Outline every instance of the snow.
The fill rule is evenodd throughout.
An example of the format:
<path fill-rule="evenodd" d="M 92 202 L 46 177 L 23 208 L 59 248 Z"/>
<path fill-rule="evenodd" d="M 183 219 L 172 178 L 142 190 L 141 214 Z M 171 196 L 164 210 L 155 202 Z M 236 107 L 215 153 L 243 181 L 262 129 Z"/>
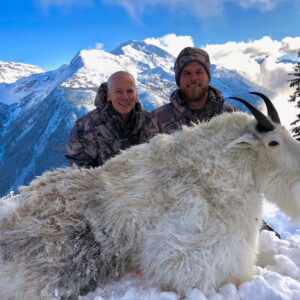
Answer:
<path fill-rule="evenodd" d="M 158 66 L 166 73 L 170 73 L 170 70 L 173 66 L 175 58 L 171 55 L 159 48 L 152 45 L 148 45 L 143 42 L 130 42 L 123 45 L 110 53 L 108 53 L 103 50 L 92 49 L 88 50 L 81 50 L 72 61 L 70 65 L 76 68 L 76 72 L 64 82 L 62 83 L 61 87 L 68 89 L 97 89 L 101 82 L 105 82 L 110 75 L 115 72 L 121 70 L 127 70 L 137 79 L 140 73 L 154 69 Z"/>
<path fill-rule="evenodd" d="M 65 79 L 65 77 L 68 77 L 70 72 L 67 66 L 63 65 L 63 66 L 56 70 L 37 74 L 32 74 L 28 76 L 24 76 L 13 83 L 0 83 L 0 102 L 6 105 L 10 105 L 19 103 L 23 107 L 22 102 L 26 102 L 28 108 L 37 102 L 41 102 L 45 97 Z M 30 101 L 23 100 L 29 97 Z"/>
<path fill-rule="evenodd" d="M 33 65 L 29 64 L 20 63 L 12 62 L 6 62 L 0 61 L 0 83 L 12 83 L 23 77 L 24 77 L 28 76 L 32 74 L 41 73 L 45 72 L 43 69 L 38 66 Z"/>

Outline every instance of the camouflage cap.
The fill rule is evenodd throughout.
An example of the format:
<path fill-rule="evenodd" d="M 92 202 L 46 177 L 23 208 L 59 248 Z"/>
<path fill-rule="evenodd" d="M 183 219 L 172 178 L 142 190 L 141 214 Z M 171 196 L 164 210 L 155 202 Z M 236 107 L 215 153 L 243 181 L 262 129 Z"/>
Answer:
<path fill-rule="evenodd" d="M 195 61 L 200 63 L 205 69 L 208 75 L 209 79 L 211 79 L 211 66 L 209 57 L 208 53 L 204 50 L 198 48 L 190 47 L 185 47 L 179 54 L 175 62 L 174 68 L 175 74 L 175 79 L 178 86 L 179 86 L 179 82 L 181 73 L 184 67 L 189 63 Z"/>

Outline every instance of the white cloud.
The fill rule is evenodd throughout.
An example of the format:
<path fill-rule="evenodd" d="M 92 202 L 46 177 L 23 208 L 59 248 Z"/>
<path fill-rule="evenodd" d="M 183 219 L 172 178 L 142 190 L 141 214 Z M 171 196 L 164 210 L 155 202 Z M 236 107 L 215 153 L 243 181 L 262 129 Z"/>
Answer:
<path fill-rule="evenodd" d="M 241 7 L 247 8 L 254 7 L 262 11 L 266 11 L 271 10 L 276 7 L 279 3 L 286 2 L 290 1 L 288 0 L 236 0 L 235 2 L 239 3 Z"/>
<path fill-rule="evenodd" d="M 280 90 L 282 83 L 288 81 L 288 76 L 287 74 L 291 72 L 293 65 L 288 63 L 284 63 L 279 61 L 280 58 L 288 54 L 296 56 L 298 48 L 300 50 L 300 38 L 295 38 L 287 37 L 279 41 L 273 40 L 269 37 L 266 36 L 261 39 L 253 41 L 243 42 L 228 42 L 224 44 L 207 45 L 203 47 L 210 55 L 212 63 L 230 69 L 236 70 L 251 81 L 263 86 L 265 86 L 276 93 Z"/>
<path fill-rule="evenodd" d="M 223 13 L 226 3 L 232 2 L 236 2 L 237 4 L 245 9 L 254 8 L 263 11 L 268 11 L 274 9 L 279 4 L 285 2 L 290 2 L 286 5 L 293 5 L 300 15 L 300 0 L 200 0 L 163 0 L 165 1 L 157 0 L 101 0 L 105 4 L 122 6 L 132 18 L 139 19 L 140 15 L 150 7 L 160 6 L 172 12 L 179 13 L 177 12 L 187 11 L 190 13 L 203 19 L 210 18 L 220 15 Z M 69 8 L 74 5 L 91 6 L 95 3 L 95 0 L 35 0 L 35 2 L 39 4 L 43 11 L 47 12 L 50 7 L 58 7 Z"/>
<path fill-rule="evenodd" d="M 165 1 L 157 0 L 103 0 L 104 3 L 112 5 L 119 5 L 123 7 L 128 13 L 132 18 L 137 18 L 149 7 L 161 6 L 169 10 L 177 13 L 183 10 L 187 10 L 198 16 L 202 18 L 210 17 L 218 15 L 222 12 L 223 8 L 223 1 L 233 1 L 231 0 L 206 0 L 202 1 L 196 0 L 163 0 Z"/>
<path fill-rule="evenodd" d="M 103 0 L 103 3 L 113 5 L 120 5 L 127 11 L 130 16 L 134 18 L 138 18 L 146 9 L 150 7 L 161 6 L 170 11 L 177 13 L 183 11 L 188 11 L 194 15 L 204 19 L 214 17 L 222 14 L 224 10 L 225 4 L 231 2 L 236 2 L 240 6 L 246 9 L 250 8 L 254 8 L 263 11 L 268 11 L 273 9 L 279 4 L 285 2 L 290 2 L 286 5 L 294 5 L 299 8 L 300 0 L 200 0 L 163 0 L 165 1 L 157 0 Z"/>
<path fill-rule="evenodd" d="M 35 0 L 36 3 L 41 7 L 44 12 L 46 12 L 48 11 L 50 7 L 59 7 L 68 8 L 74 5 L 87 6 L 92 6 L 92 5 L 94 1 L 92 0 Z"/>
<path fill-rule="evenodd" d="M 283 39 L 282 40 L 282 44 L 280 50 L 280 51 L 285 52 L 285 53 L 293 56 L 297 56 L 297 54 L 300 48 L 300 37 L 293 38 L 291 37 L 287 37 Z"/>
<path fill-rule="evenodd" d="M 103 49 L 104 45 L 103 43 L 96 43 L 96 44 L 95 48 L 99 50 Z"/>
<path fill-rule="evenodd" d="M 131 0 L 133 1 L 127 0 L 104 0 L 102 1 L 106 4 L 113 5 L 119 5 L 123 7 L 132 18 L 137 18 L 144 10 L 148 5 L 152 5 L 151 0 L 150 2 L 146 0 L 147 1 L 139 1 Z"/>
<path fill-rule="evenodd" d="M 163 0 L 165 1 L 157 0 L 101 0 L 105 4 L 122 6 L 132 18 L 138 19 L 142 13 L 150 7 L 161 6 L 170 11 L 177 13 L 183 11 L 187 11 L 194 15 L 204 19 L 214 17 L 222 14 L 226 3 L 235 2 L 240 6 L 246 9 L 253 8 L 263 11 L 268 11 L 274 9 L 279 4 L 285 2 L 290 2 L 286 5 L 292 5 L 300 12 L 300 0 L 200 0 Z M 47 12 L 50 7 L 58 7 L 69 8 L 74 5 L 91 6 L 96 2 L 93 0 L 35 0 L 43 10 Z"/>
<path fill-rule="evenodd" d="M 210 54 L 211 62 L 219 67 L 224 67 L 236 71 L 246 78 L 250 81 L 266 88 L 270 91 L 269 95 L 273 100 L 280 113 L 282 119 L 282 123 L 289 128 L 289 123 L 295 119 L 296 114 L 296 110 L 292 104 L 287 104 L 287 100 L 292 93 L 292 90 L 289 86 L 288 80 L 292 77 L 287 74 L 292 73 L 294 65 L 291 63 L 280 62 L 280 58 L 289 55 L 296 57 L 298 48 L 300 50 L 300 38 L 287 37 L 279 41 L 274 40 L 266 36 L 261 39 L 247 42 L 229 42 L 222 44 L 207 45 L 202 47 Z"/>
<path fill-rule="evenodd" d="M 176 57 L 182 49 L 188 46 L 194 46 L 194 44 L 193 40 L 191 36 L 176 36 L 176 35 L 172 33 L 173 34 L 168 34 L 162 37 L 158 38 L 153 38 L 155 37 L 145 39 L 144 41 L 149 44 L 152 44 L 161 48 L 165 50 L 171 54 Z"/>

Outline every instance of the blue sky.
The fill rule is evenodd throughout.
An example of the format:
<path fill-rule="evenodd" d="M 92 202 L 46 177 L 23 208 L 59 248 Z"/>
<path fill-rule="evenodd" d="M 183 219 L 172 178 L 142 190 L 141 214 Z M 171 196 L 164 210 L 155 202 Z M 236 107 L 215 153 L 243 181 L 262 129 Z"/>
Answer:
<path fill-rule="evenodd" d="M 0 13 L 0 60 L 28 63 L 40 66 L 46 70 L 51 70 L 68 63 L 81 49 L 101 48 L 106 51 L 111 51 L 121 43 L 130 40 L 144 40 L 148 38 L 158 39 L 169 34 L 176 36 L 188 36 L 196 47 L 214 44 L 223 44 L 230 41 L 240 42 L 245 41 L 258 40 L 265 36 L 269 36 L 273 40 L 281 40 L 286 37 L 300 37 L 300 0 L 162 0 L 65 0 L 12 0 L 2 1 Z"/>

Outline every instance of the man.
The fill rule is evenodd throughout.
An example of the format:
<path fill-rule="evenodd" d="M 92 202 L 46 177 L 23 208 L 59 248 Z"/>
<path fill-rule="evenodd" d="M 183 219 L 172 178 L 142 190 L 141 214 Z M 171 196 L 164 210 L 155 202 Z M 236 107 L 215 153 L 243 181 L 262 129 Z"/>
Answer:
<path fill-rule="evenodd" d="M 194 123 L 205 121 L 209 121 L 211 118 L 224 112 L 231 112 L 236 111 L 236 108 L 224 102 L 224 97 L 218 89 L 209 85 L 211 78 L 211 67 L 208 53 L 200 48 L 187 47 L 181 51 L 176 60 L 174 68 L 176 84 L 180 87 L 173 92 L 170 98 L 170 103 L 158 108 L 151 113 L 151 120 L 148 120 L 141 136 L 140 142 L 145 142 L 158 133 L 167 133 L 169 134 L 181 129 L 183 125 L 191 126 Z"/>
<path fill-rule="evenodd" d="M 141 103 L 138 98 L 134 77 L 129 73 L 122 70 L 111 75 L 107 83 L 101 84 L 97 93 L 95 101 L 96 109 L 88 113 L 77 121 L 72 129 L 65 155 L 70 165 L 75 164 L 81 167 L 96 167 L 102 165 L 105 161 L 119 153 L 118 152 L 138 143 L 139 137 L 146 117 L 150 114 L 143 109 Z"/>

